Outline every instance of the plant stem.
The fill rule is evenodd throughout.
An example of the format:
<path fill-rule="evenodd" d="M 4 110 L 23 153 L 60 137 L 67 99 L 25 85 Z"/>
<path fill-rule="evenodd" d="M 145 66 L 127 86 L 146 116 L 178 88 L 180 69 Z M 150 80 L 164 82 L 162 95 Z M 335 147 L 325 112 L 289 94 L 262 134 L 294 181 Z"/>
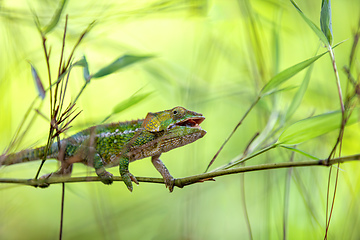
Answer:
<path fill-rule="evenodd" d="M 327 159 L 305 161 L 297 162 L 290 162 L 272 163 L 250 166 L 240 167 L 222 170 L 206 173 L 196 175 L 182 178 L 175 179 L 174 185 L 180 188 L 197 183 L 211 180 L 215 180 L 213 178 L 226 175 L 265 170 L 277 169 L 295 167 L 323 166 L 330 166 L 334 164 L 347 162 L 354 161 L 360 161 L 360 153 L 355 155 L 335 158 L 329 160 Z M 92 177 L 53 177 L 46 179 L 5 179 L 7 178 L 0 179 L 0 183 L 9 183 L 33 186 L 38 187 L 44 186 L 44 184 L 66 183 L 79 182 L 88 182 L 101 181 L 99 177 Z M 164 180 L 161 178 L 136 177 L 139 182 L 147 182 L 164 184 Z M 113 179 L 115 181 L 124 181 L 121 177 L 114 176 Z"/>

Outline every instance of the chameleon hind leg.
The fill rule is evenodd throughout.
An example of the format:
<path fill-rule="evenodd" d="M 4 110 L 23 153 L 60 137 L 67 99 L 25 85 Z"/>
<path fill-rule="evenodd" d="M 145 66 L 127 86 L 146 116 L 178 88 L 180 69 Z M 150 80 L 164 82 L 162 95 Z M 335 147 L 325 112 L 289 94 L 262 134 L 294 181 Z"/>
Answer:
<path fill-rule="evenodd" d="M 131 193 L 133 189 L 132 182 L 132 181 L 136 183 L 137 185 L 139 184 L 136 178 L 130 173 L 128 169 L 129 163 L 130 161 L 128 157 L 124 157 L 124 156 L 120 158 L 119 165 L 119 170 L 121 177 L 122 177 L 125 184 Z"/>
<path fill-rule="evenodd" d="M 74 165 L 66 160 L 65 154 L 67 143 L 65 140 L 64 142 L 62 142 L 60 150 L 58 154 L 57 159 L 61 162 L 61 166 L 60 167 L 57 171 L 52 173 L 46 174 L 40 177 L 40 179 L 47 179 L 51 177 L 56 177 L 67 176 L 71 175 L 73 166 Z M 43 188 L 50 186 L 49 185 L 48 183 L 44 183 L 39 186 Z"/>
<path fill-rule="evenodd" d="M 95 169 L 96 174 L 97 174 L 100 179 L 102 183 L 107 184 L 107 185 L 112 184 L 113 180 L 113 175 L 109 172 L 105 170 L 105 168 L 103 164 L 103 160 L 101 158 L 98 153 L 95 153 L 93 159 L 93 165 Z"/>
<path fill-rule="evenodd" d="M 107 185 L 112 184 L 113 180 L 113 175 L 107 171 L 105 169 L 103 160 L 96 150 L 97 139 L 96 134 L 96 127 L 92 127 L 91 129 L 90 127 L 90 134 L 89 138 L 85 141 L 84 140 L 83 146 L 79 149 L 79 153 L 86 164 L 94 167 L 96 173 L 100 179 L 102 183 L 107 184 Z"/>

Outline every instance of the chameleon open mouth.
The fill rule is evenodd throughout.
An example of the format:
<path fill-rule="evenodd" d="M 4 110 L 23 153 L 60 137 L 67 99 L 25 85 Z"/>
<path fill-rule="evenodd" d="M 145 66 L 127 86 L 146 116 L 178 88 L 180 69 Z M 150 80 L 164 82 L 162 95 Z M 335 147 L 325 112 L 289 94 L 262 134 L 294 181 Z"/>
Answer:
<path fill-rule="evenodd" d="M 177 122 L 169 126 L 168 129 L 170 129 L 176 126 L 183 126 L 197 128 L 201 129 L 202 128 L 198 125 L 201 123 L 205 120 L 205 117 L 201 116 L 197 117 L 194 117 L 186 119 L 182 121 Z"/>

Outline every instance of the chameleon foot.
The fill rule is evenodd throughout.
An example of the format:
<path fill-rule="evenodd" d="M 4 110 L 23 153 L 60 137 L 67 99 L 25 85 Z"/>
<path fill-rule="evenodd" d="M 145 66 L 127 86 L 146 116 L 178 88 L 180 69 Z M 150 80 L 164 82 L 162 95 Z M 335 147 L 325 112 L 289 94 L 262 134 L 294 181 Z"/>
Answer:
<path fill-rule="evenodd" d="M 133 188 L 132 183 L 132 181 L 138 185 L 139 185 L 139 183 L 135 177 L 136 176 L 134 176 L 129 172 L 127 172 L 123 174 L 122 175 L 123 180 L 130 192 L 132 192 Z"/>
<path fill-rule="evenodd" d="M 109 185 L 113 183 L 113 174 L 110 173 L 104 170 L 98 170 L 100 171 L 96 171 L 96 172 L 102 183 L 107 184 L 105 185 Z"/>
<path fill-rule="evenodd" d="M 173 192 L 175 180 L 170 174 L 170 177 L 168 178 L 164 178 L 164 182 L 167 189 L 168 188 L 171 194 L 172 190 Z"/>
<path fill-rule="evenodd" d="M 46 174 L 40 177 L 39 179 L 43 179 L 44 180 L 49 178 L 53 176 L 53 175 L 57 175 L 54 173 L 48 173 L 50 174 Z M 42 188 L 46 188 L 50 186 L 50 184 L 48 183 L 44 183 L 46 182 L 39 184 L 38 187 Z"/>

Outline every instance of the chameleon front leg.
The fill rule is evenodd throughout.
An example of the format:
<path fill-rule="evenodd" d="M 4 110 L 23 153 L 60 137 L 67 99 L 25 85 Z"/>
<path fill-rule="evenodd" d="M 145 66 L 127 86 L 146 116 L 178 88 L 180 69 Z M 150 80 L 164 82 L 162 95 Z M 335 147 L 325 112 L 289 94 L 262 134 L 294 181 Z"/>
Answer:
<path fill-rule="evenodd" d="M 119 164 L 119 170 L 120 174 L 123 179 L 123 180 L 130 192 L 132 192 L 133 189 L 132 185 L 132 181 L 136 183 L 137 185 L 139 184 L 136 178 L 130 173 L 128 169 L 129 163 L 130 162 L 129 157 L 122 156 L 120 159 Z"/>
<path fill-rule="evenodd" d="M 168 190 L 171 192 L 173 191 L 174 183 L 174 179 L 164 164 L 160 159 L 160 154 L 158 155 L 152 156 L 151 160 L 154 166 L 157 170 L 162 176 L 164 180 L 165 184 L 166 187 L 170 189 Z"/>

